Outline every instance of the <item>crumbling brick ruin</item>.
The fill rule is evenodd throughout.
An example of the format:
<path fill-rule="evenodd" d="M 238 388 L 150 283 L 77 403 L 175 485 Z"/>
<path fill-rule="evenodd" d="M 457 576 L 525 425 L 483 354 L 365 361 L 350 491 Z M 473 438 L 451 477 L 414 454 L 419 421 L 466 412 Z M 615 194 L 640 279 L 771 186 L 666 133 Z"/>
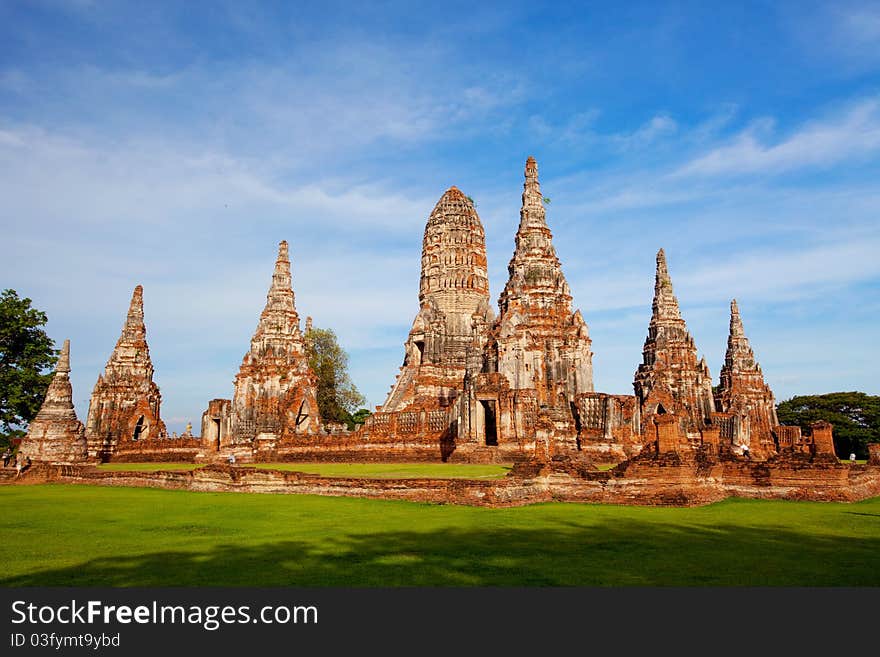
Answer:
<path fill-rule="evenodd" d="M 634 387 L 639 406 L 641 434 L 650 434 L 656 416 L 670 414 L 675 418 L 679 436 L 688 442 L 700 443 L 699 431 L 707 424 L 714 409 L 711 377 L 705 359 L 697 359 L 697 349 L 682 317 L 669 274 L 664 250 L 660 249 L 656 258 L 655 290 L 647 336 L 643 349 L 643 363 L 639 365 L 634 382 Z"/>
<path fill-rule="evenodd" d="M 265 307 L 235 380 L 233 400 L 214 399 L 202 416 L 202 446 L 205 453 L 225 457 L 233 453 L 244 460 L 250 460 L 254 453 L 272 455 L 293 441 L 296 436 L 315 435 L 322 429 L 318 411 L 316 378 L 309 365 L 292 287 L 288 242 L 281 241 Z"/>
<path fill-rule="evenodd" d="M 98 378 L 91 397 L 86 426 L 89 457 L 107 460 L 118 451 L 141 451 L 145 444 L 166 438 L 166 428 L 160 416 L 161 393 L 153 380 L 154 371 L 146 339 L 143 304 L 143 288 L 138 284 L 134 290 L 127 316 L 120 336 L 102 374 Z M 163 442 L 162 447 L 171 447 Z"/>
<path fill-rule="evenodd" d="M 453 444 L 456 428 L 456 405 L 469 372 L 479 371 L 493 316 L 489 304 L 489 291 L 484 230 L 472 201 L 455 187 L 450 187 L 442 196 L 428 218 L 423 240 L 418 312 L 406 342 L 403 364 L 385 402 L 367 421 L 361 433 L 366 441 L 373 443 L 407 443 L 437 457 L 442 449 Z"/>
<path fill-rule="evenodd" d="M 765 468 L 820 467 L 840 479 L 830 424 L 817 422 L 809 432 L 778 424 L 774 400 L 744 330 L 736 301 L 732 301 L 728 346 L 717 389 L 680 312 L 663 249 L 657 253 L 652 311 L 640 364 L 634 376 L 632 396 L 594 391 L 591 337 L 582 313 L 572 307 L 572 294 L 554 248 L 534 157 L 526 161 L 520 216 L 506 284 L 498 299 L 498 317 L 491 310 L 484 229 L 472 200 L 455 187 L 448 188 L 429 215 L 423 237 L 418 311 L 405 343 L 403 363 L 383 405 L 355 432 L 322 421 L 318 413 L 316 379 L 309 366 L 292 288 L 288 244 L 281 241 L 265 307 L 235 380 L 232 399 L 212 399 L 202 417 L 201 437 L 168 438 L 159 415 L 160 397 L 147 347 L 140 285 L 135 290 L 122 334 L 93 392 L 85 432 L 91 459 L 224 461 L 234 455 L 237 461 L 312 460 L 363 461 L 420 460 L 515 461 L 517 477 L 552 472 L 589 480 L 597 462 L 618 463 L 617 473 L 678 483 L 721 467 L 736 482 L 741 464 L 761 465 L 747 477 L 764 477 Z M 21 449 L 37 460 L 67 463 L 81 459 L 78 423 L 70 403 L 67 345 L 50 392 Z M 870 466 L 880 463 L 876 446 L 872 446 Z"/>
<path fill-rule="evenodd" d="M 748 445 L 753 453 L 759 456 L 766 456 L 777 451 L 772 430 L 778 425 L 775 400 L 772 392 L 764 380 L 763 373 L 745 334 L 736 299 L 731 302 L 730 328 L 727 351 L 720 375 L 720 384 L 715 399 L 717 409 L 720 413 L 729 414 L 734 422 L 734 442 Z"/>
<path fill-rule="evenodd" d="M 77 417 L 72 398 L 72 387 L 69 376 L 70 370 L 70 340 L 65 340 L 56 367 L 54 375 L 38 414 L 28 426 L 28 432 L 21 445 L 19 458 L 52 463 L 74 463 L 86 461 L 88 455 L 84 427 Z"/>
<path fill-rule="evenodd" d="M 496 448 L 503 459 L 532 450 L 535 439 L 535 423 L 539 415 L 545 415 L 555 429 L 555 433 L 569 450 L 576 451 L 580 428 L 580 396 L 593 392 L 592 352 L 588 328 L 579 310 L 571 311 L 572 296 L 553 245 L 538 177 L 537 163 L 531 156 L 526 162 L 520 221 L 515 238 L 515 251 L 508 265 L 509 279 L 499 298 L 499 318 L 492 324 L 488 341 L 479 360 L 468 370 L 458 406 L 457 456 L 486 452 L 485 447 Z"/>

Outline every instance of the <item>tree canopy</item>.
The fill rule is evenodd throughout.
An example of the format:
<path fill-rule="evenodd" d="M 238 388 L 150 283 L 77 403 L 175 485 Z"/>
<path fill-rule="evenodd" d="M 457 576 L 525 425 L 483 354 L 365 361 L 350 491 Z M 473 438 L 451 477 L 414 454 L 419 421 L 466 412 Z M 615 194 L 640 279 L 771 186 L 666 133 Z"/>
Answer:
<path fill-rule="evenodd" d="M 796 396 L 779 404 L 777 408 L 778 418 L 781 424 L 798 425 L 804 430 L 808 430 L 811 423 L 821 419 L 833 424 L 834 445 L 838 455 L 845 458 L 854 452 L 860 458 L 867 458 L 867 443 L 872 442 L 880 442 L 880 396 L 873 396 L 860 392 L 836 392 L 821 395 L 805 396 Z"/>
<path fill-rule="evenodd" d="M 310 366 L 318 379 L 317 399 L 320 415 L 324 421 L 340 422 L 347 424 L 351 429 L 356 424 L 364 422 L 362 411 L 370 412 L 365 409 L 355 412 L 366 401 L 351 380 L 348 371 L 348 355 L 339 345 L 334 331 L 330 329 L 312 328 L 304 334 Z"/>
<path fill-rule="evenodd" d="M 48 320 L 45 313 L 31 307 L 32 299 L 19 297 L 15 290 L 7 289 L 0 294 L 0 447 L 5 448 L 13 438 L 25 436 L 24 428 L 37 415 L 52 377 L 51 369 L 57 361 L 57 352 L 54 347 L 54 342 L 42 328 Z"/>

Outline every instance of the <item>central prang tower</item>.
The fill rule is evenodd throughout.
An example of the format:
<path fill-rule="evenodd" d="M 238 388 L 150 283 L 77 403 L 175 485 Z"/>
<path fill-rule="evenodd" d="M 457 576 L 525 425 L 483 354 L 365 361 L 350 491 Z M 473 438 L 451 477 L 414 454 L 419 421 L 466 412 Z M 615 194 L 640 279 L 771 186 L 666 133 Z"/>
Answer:
<path fill-rule="evenodd" d="M 489 306 L 489 292 L 484 229 L 472 201 L 454 186 L 446 191 L 431 212 L 424 232 L 419 296 L 420 308 L 406 342 L 404 364 L 380 412 L 397 412 L 408 409 L 433 410 L 450 407 L 460 393 L 468 369 L 478 371 L 482 362 L 482 353 L 492 316 Z"/>

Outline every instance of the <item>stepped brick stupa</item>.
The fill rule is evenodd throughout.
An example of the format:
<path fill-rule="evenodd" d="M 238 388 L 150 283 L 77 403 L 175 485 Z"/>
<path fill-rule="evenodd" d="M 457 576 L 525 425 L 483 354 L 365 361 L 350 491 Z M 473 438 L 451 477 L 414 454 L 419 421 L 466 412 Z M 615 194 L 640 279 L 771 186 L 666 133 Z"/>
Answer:
<path fill-rule="evenodd" d="M 212 399 L 202 417 L 201 437 L 168 438 L 159 411 L 161 396 L 155 383 L 146 337 L 141 286 L 136 286 L 122 334 L 92 394 L 85 431 L 90 459 L 236 461 L 315 460 L 358 461 L 440 460 L 526 463 L 536 473 L 552 467 L 587 470 L 595 462 L 656 462 L 716 462 L 750 458 L 769 463 L 785 459 L 797 466 L 821 461 L 837 467 L 830 425 L 820 423 L 804 435 L 798 427 L 778 426 L 773 396 L 746 337 L 736 302 L 732 303 L 727 352 L 718 387 L 714 393 L 710 373 L 681 314 L 662 248 L 657 254 L 651 319 L 631 394 L 611 394 L 594 390 L 592 341 L 582 312 L 573 307 L 573 296 L 554 246 L 534 157 L 525 162 L 521 209 L 506 283 L 499 296 L 497 318 L 491 308 L 484 227 L 471 199 L 456 187 L 447 188 L 427 218 L 422 245 L 418 309 L 404 345 L 403 363 L 384 403 L 354 432 L 321 420 L 315 379 L 295 303 L 287 241 L 281 241 L 265 305 L 235 380 L 232 399 Z M 79 460 L 80 433 L 70 401 L 66 346 L 50 392 L 23 448 L 36 460 Z"/>
<path fill-rule="evenodd" d="M 77 417 L 72 398 L 72 387 L 69 376 L 70 370 L 70 341 L 65 339 L 56 367 L 54 375 L 38 414 L 29 424 L 27 434 L 20 447 L 19 458 L 30 458 L 34 461 L 57 463 L 78 463 L 86 460 L 88 455 L 84 427 Z"/>
<path fill-rule="evenodd" d="M 527 160 L 519 228 L 515 237 L 515 250 L 508 266 L 509 278 L 499 299 L 500 317 L 493 331 L 494 352 L 491 356 L 497 371 L 505 376 L 514 390 L 534 389 L 539 404 L 568 406 L 569 401 L 584 393 L 593 391 L 593 379 L 591 343 L 587 326 L 579 310 L 571 311 L 572 295 L 554 248 L 538 179 L 537 162 L 531 157 Z"/>
<path fill-rule="evenodd" d="M 501 447 L 501 451 L 521 453 L 534 442 L 534 424 L 540 409 L 561 433 L 566 433 L 569 448 L 576 449 L 579 416 L 578 399 L 581 394 L 593 392 L 592 354 L 588 328 L 579 310 L 571 311 L 572 296 L 553 245 L 538 177 L 538 168 L 534 157 L 526 161 L 519 226 L 515 238 L 515 249 L 508 266 L 509 279 L 499 298 L 499 318 L 492 326 L 481 369 L 471 371 L 464 391 L 458 435 L 460 442 Z"/>
<path fill-rule="evenodd" d="M 380 411 L 384 413 L 397 413 L 413 408 L 428 411 L 449 408 L 457 397 L 467 370 L 479 367 L 492 316 L 489 306 L 489 292 L 484 230 L 471 200 L 455 187 L 451 187 L 442 196 L 430 214 L 423 237 L 419 299 L 420 307 L 405 345 L 405 359 L 399 375 Z"/>
<path fill-rule="evenodd" d="M 749 445 L 751 452 L 764 455 L 774 452 L 775 448 L 772 431 L 778 424 L 774 395 L 765 381 L 760 365 L 756 362 L 754 353 L 745 334 L 737 303 L 734 298 L 730 308 L 730 327 L 725 361 L 720 373 L 720 385 L 715 396 L 717 411 L 733 415 L 741 442 Z"/>
<path fill-rule="evenodd" d="M 90 458 L 108 459 L 117 449 L 131 449 L 132 444 L 166 438 L 166 427 L 160 416 L 161 395 L 158 386 L 153 380 L 154 371 L 146 338 L 143 304 L 143 288 L 138 284 L 134 290 L 122 332 L 102 374 L 98 378 L 91 397 L 86 425 L 86 434 Z"/>
<path fill-rule="evenodd" d="M 634 387 L 640 408 L 642 433 L 649 432 L 652 416 L 669 414 L 676 419 L 681 434 L 699 443 L 699 431 L 709 424 L 714 407 L 711 376 L 704 358 L 698 360 L 696 345 L 681 315 L 677 298 L 675 297 L 664 251 L 660 249 L 656 258 L 655 288 L 651 318 L 643 350 L 643 363 L 639 366 L 635 376 Z"/>
<path fill-rule="evenodd" d="M 265 307 L 260 316 L 249 350 L 245 355 L 235 380 L 233 400 L 213 399 L 202 419 L 202 435 L 206 448 L 213 451 L 247 454 L 254 450 L 271 453 L 296 435 L 313 435 L 321 431 L 321 420 L 318 413 L 316 377 L 310 369 L 292 285 L 288 243 L 282 240 L 279 245 L 278 253 Z"/>

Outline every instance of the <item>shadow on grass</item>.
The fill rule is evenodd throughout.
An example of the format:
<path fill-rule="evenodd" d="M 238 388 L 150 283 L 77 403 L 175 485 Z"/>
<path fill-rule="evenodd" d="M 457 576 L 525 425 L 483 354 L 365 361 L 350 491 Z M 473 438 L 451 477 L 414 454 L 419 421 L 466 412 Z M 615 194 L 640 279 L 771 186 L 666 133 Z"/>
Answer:
<path fill-rule="evenodd" d="M 347 535 L 337 539 L 294 540 L 246 546 L 221 544 L 198 551 L 171 551 L 93 559 L 70 567 L 51 569 L 0 579 L 0 585 L 9 586 L 489 586 L 880 586 L 880 538 L 859 539 L 788 530 L 722 525 L 709 528 L 623 520 L 618 522 L 583 525 L 569 523 L 550 528 L 383 532 Z"/>

